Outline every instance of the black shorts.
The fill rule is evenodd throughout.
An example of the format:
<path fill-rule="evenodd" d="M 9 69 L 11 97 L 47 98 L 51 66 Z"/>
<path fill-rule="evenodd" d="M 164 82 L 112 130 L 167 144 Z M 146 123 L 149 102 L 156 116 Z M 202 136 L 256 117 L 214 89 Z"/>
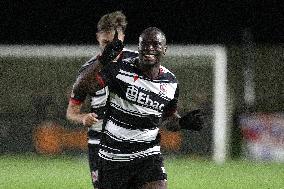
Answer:
<path fill-rule="evenodd" d="M 155 155 L 141 160 L 130 162 L 111 162 L 100 158 L 99 161 L 100 168 L 99 171 L 99 189 L 134 189 L 138 188 L 144 184 L 148 182 L 156 181 L 161 180 L 166 180 L 167 178 L 164 167 L 162 157 L 159 155 Z"/>
<path fill-rule="evenodd" d="M 88 144 L 88 153 L 89 151 L 88 155 L 90 171 L 91 175 L 92 181 L 94 188 L 98 188 L 98 158 L 99 144 Z"/>

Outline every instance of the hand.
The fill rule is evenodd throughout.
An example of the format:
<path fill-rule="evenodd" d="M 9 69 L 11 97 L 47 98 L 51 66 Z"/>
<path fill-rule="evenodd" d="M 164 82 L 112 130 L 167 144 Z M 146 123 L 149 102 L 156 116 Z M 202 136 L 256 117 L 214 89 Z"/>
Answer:
<path fill-rule="evenodd" d="M 202 128 L 204 123 L 203 122 L 204 116 L 201 111 L 200 109 L 196 109 L 198 110 L 194 110 L 187 113 L 179 119 L 179 124 L 182 130 L 183 129 L 189 130 L 200 131 Z"/>
<path fill-rule="evenodd" d="M 82 121 L 84 126 L 88 126 L 89 127 L 96 123 L 97 121 L 98 123 L 97 114 L 93 113 L 89 113 L 83 116 L 83 120 Z"/>
<path fill-rule="evenodd" d="M 124 47 L 123 43 L 122 41 L 118 39 L 118 34 L 117 30 L 115 30 L 115 34 L 112 42 L 108 43 L 105 47 L 103 51 L 101 56 L 98 58 L 100 63 L 104 65 L 106 65 L 114 60 L 122 51 Z"/>

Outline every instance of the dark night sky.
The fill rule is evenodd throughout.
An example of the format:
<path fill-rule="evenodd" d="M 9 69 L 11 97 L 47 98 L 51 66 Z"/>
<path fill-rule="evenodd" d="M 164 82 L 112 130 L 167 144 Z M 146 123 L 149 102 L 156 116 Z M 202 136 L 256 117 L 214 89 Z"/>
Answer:
<path fill-rule="evenodd" d="M 207 0 L 169 1 L 155 0 L 126 0 L 52 0 L 1 0 L 0 5 L 2 10 L 0 14 L 0 43 L 9 44 L 88 44 L 95 44 L 96 23 L 103 14 L 118 10 L 122 10 L 128 18 L 129 26 L 128 24 L 126 43 L 137 43 L 138 37 L 142 30 L 150 26 L 155 26 L 160 28 L 166 33 L 169 43 L 200 44 L 211 44 L 215 43 L 228 44 L 240 44 L 242 41 L 242 34 L 245 29 L 250 29 L 254 41 L 258 43 L 264 43 L 279 44 L 284 42 L 284 3 L 281 1 L 277 2 L 272 0 L 263 1 L 259 0 L 233 0 L 229 1 Z"/>

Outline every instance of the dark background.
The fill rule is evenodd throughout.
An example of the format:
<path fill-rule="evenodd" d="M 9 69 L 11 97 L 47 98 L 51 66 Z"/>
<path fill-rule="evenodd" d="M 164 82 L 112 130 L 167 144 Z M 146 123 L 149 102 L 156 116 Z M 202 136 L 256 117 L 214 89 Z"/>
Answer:
<path fill-rule="evenodd" d="M 244 0 L 225 1 L 211 0 L 187 0 L 181 1 L 173 0 L 169 1 L 153 0 L 138 1 L 132 0 L 52 0 L 2 0 L 0 3 L 1 10 L 0 17 L 0 43 L 5 44 L 95 44 L 96 40 L 95 35 L 97 22 L 102 15 L 117 10 L 122 10 L 128 18 L 129 26 L 128 24 L 126 43 L 137 43 L 138 37 L 142 30 L 150 26 L 155 26 L 160 28 L 166 33 L 169 43 L 194 44 L 241 44 L 244 31 L 250 31 L 254 42 L 261 44 L 278 44 L 284 42 L 284 4 L 282 1 Z"/>
<path fill-rule="evenodd" d="M 122 10 L 128 18 L 128 24 L 126 39 L 126 44 L 137 44 L 139 35 L 146 27 L 155 26 L 160 28 L 166 33 L 169 44 L 222 44 L 226 47 L 228 63 L 227 68 L 231 110 L 235 120 L 232 130 L 231 144 L 233 155 L 238 156 L 241 152 L 241 136 L 238 124 L 238 116 L 245 112 L 283 112 L 284 56 L 284 1 L 242 0 L 221 1 L 215 0 L 190 0 L 186 1 L 136 0 L 45 0 L 0 0 L 0 44 L 62 44 L 66 45 L 97 44 L 95 35 L 97 22 L 105 14 L 118 10 Z M 65 118 L 66 110 L 70 89 L 81 65 L 91 57 L 75 57 L 71 56 L 62 58 L 54 57 L 25 57 L 17 56 L 16 52 L 7 57 L 0 57 L 0 74 L 1 78 L 0 89 L 5 92 L 0 103 L 0 145 L 0 152 L 22 152 L 35 151 L 33 132 L 42 122 L 50 119 L 69 129 L 78 128 L 78 125 L 71 125 Z M 180 80 L 184 79 L 184 84 L 199 85 L 202 79 L 208 79 L 213 75 L 206 72 L 213 68 L 205 66 L 207 61 L 198 56 L 194 62 L 192 58 L 176 57 L 169 57 L 169 63 L 182 62 L 191 67 L 187 69 L 171 64 L 173 70 L 181 69 L 175 72 Z M 211 153 L 210 148 L 212 136 L 209 127 L 194 136 L 185 135 L 188 139 L 192 140 L 192 146 L 185 146 L 186 153 L 191 150 L 195 153 Z M 182 92 L 184 99 L 193 104 L 185 103 L 189 107 L 199 106 L 206 98 L 211 99 L 212 91 L 202 90 L 202 87 L 181 87 L 190 93 Z M 255 87 L 255 102 L 251 105 L 247 105 L 244 100 L 244 87 L 253 80 Z M 28 46 L 21 49 L 37 50 Z M 208 81 L 203 83 L 199 86 L 207 86 L 203 84 L 212 84 Z M 197 66 L 192 66 L 195 61 Z M 189 70 L 195 72 L 190 74 Z M 204 69 L 205 73 L 199 70 Z M 244 73 L 248 73 L 247 78 Z"/>

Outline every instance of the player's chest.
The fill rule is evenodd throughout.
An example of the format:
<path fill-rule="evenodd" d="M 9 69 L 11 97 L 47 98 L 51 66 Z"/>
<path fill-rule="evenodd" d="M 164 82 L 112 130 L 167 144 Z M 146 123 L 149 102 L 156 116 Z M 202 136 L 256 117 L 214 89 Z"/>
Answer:
<path fill-rule="evenodd" d="M 122 96 L 129 101 L 131 101 L 145 106 L 149 106 L 155 109 L 160 109 L 170 101 L 174 97 L 176 86 L 175 84 L 172 84 L 167 81 L 159 80 L 149 80 L 144 78 L 143 75 L 140 75 L 134 72 L 129 72 L 121 70 L 119 74 L 116 77 L 116 88 L 118 93 Z"/>

